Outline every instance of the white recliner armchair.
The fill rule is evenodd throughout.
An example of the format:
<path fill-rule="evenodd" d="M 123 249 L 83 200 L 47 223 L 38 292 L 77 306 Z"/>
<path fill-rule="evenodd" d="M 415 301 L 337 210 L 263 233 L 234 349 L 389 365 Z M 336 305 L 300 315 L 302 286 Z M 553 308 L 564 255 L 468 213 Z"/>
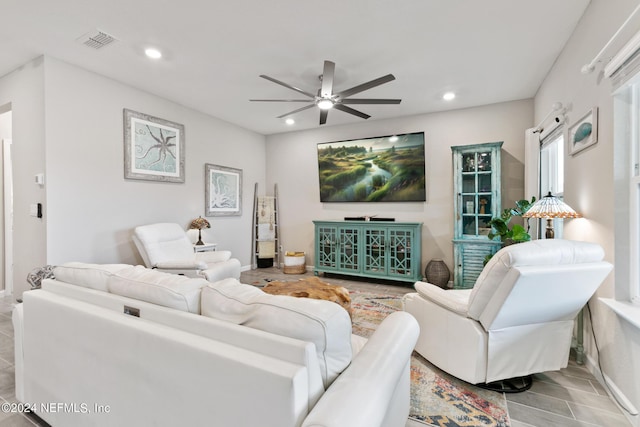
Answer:
<path fill-rule="evenodd" d="M 426 282 L 417 282 L 414 286 L 417 292 L 405 295 L 403 299 L 404 310 L 416 317 L 420 326 L 420 334 L 415 350 L 442 370 L 472 384 L 487 384 L 546 371 L 556 370 L 567 367 L 575 317 L 592 296 L 611 270 L 613 265 L 603 261 L 604 252 L 600 246 L 592 243 L 549 239 L 516 244 L 503 248 L 491 258 L 476 281 L 473 290 L 445 290 Z M 530 385 L 530 381 L 525 381 L 525 386 Z"/>
<path fill-rule="evenodd" d="M 180 274 L 191 277 L 203 277 L 212 283 L 226 278 L 240 279 L 241 263 L 236 259 L 231 257 L 231 251 L 194 252 L 193 245 L 186 233 L 177 223 L 159 223 L 149 225 L 139 226 L 135 228 L 132 238 L 147 267 L 171 273 Z"/>

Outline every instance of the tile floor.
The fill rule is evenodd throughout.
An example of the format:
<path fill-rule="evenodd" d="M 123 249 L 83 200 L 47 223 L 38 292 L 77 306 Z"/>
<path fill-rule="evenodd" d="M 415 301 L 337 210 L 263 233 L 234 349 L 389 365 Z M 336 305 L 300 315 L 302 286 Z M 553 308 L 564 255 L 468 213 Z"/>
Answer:
<path fill-rule="evenodd" d="M 531 389 L 525 393 L 506 394 L 511 427 L 550 426 L 584 427 L 591 426 L 631 426 L 604 389 L 586 369 L 571 360 L 569 366 L 561 371 L 538 374 Z M 11 320 L 12 298 L 0 298 L 0 402 L 16 402 L 14 390 L 14 363 L 13 330 Z M 341 276 L 324 277 L 327 282 L 340 285 L 352 290 L 399 295 L 412 291 L 412 286 L 393 284 L 386 282 L 373 283 Z M 267 283 L 265 279 L 276 280 L 293 280 L 304 276 L 283 274 L 279 269 L 265 268 L 243 272 L 241 279 L 242 283 L 257 284 Z M 47 424 L 33 416 L 0 412 L 0 427 L 22 427 L 47 426 Z M 426 424 L 408 421 L 405 427 L 420 427 Z"/>

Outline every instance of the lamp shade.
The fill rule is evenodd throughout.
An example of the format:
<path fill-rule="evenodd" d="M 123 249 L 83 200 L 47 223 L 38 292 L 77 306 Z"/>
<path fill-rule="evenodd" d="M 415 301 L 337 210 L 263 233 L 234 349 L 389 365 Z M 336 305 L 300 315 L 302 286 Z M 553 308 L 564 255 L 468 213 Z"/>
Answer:
<path fill-rule="evenodd" d="M 211 226 L 208 220 L 200 216 L 192 221 L 189 227 L 189 229 L 196 229 L 200 230 L 202 229 L 211 228 Z"/>
<path fill-rule="evenodd" d="M 581 218 L 582 216 L 561 200 L 550 193 L 536 202 L 521 216 L 525 218 L 542 218 L 546 219 L 553 218 Z"/>

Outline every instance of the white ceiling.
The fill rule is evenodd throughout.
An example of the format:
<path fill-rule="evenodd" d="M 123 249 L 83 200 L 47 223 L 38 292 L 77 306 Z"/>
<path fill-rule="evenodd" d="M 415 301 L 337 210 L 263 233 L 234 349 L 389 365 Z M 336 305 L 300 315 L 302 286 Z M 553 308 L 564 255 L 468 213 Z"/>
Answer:
<path fill-rule="evenodd" d="M 319 113 L 315 107 L 295 115 L 296 124 L 288 127 L 278 116 L 305 105 L 298 103 L 251 103 L 250 98 L 301 98 L 296 92 L 258 77 L 262 73 L 313 93 L 320 87 L 319 79 L 325 58 L 336 63 L 334 91 L 343 90 L 392 72 L 397 80 L 358 94 L 358 98 L 402 98 L 401 105 L 352 106 L 372 116 L 372 120 L 462 108 L 533 97 L 587 6 L 590 0 L 326 0 L 314 2 L 306 0 L 114 0 L 106 1 L 82 0 L 1 0 L 0 5 L 0 77 L 43 53 L 265 135 L 318 127 Z M 116 37 L 119 41 L 95 51 L 75 40 L 96 28 Z M 360 122 L 364 119 L 331 110 L 326 126 Z M 164 58 L 152 62 L 142 52 L 147 45 L 161 48 Z M 458 94 L 452 103 L 441 100 L 442 93 L 451 90 Z"/>

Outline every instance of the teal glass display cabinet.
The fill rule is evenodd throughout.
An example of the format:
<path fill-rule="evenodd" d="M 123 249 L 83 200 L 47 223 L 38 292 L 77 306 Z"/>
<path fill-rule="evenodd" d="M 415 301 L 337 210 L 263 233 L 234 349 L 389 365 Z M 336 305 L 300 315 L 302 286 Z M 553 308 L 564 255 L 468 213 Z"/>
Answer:
<path fill-rule="evenodd" d="M 315 228 L 315 251 L 314 274 L 325 273 L 332 273 L 393 280 L 414 282 L 422 279 L 421 266 L 421 231 L 422 223 L 359 221 L 313 221 Z"/>
<path fill-rule="evenodd" d="M 497 252 L 501 246 L 501 242 L 489 240 L 488 235 L 491 230 L 489 223 L 492 217 L 500 215 L 501 211 L 501 152 L 502 142 L 490 143 L 451 147 L 453 158 L 454 184 L 454 236 L 453 240 L 454 256 L 454 288 L 463 289 L 472 288 L 484 265 L 484 260 L 487 255 Z"/>

